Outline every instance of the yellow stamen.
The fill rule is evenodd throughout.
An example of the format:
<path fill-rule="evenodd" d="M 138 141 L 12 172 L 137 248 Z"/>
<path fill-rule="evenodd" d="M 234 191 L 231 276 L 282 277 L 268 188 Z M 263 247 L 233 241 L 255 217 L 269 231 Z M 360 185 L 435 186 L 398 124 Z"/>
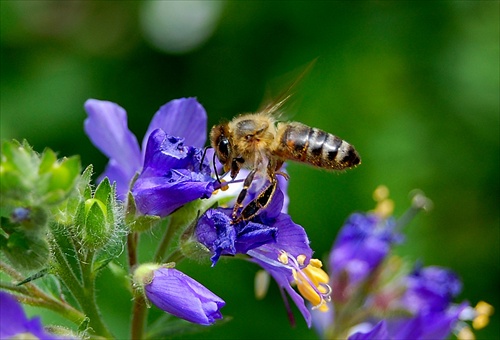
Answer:
<path fill-rule="evenodd" d="M 493 306 L 483 301 L 479 301 L 475 308 L 474 308 L 477 314 L 472 323 L 474 329 L 478 330 L 484 328 L 489 322 L 489 318 L 493 313 L 494 309 Z"/>
<path fill-rule="evenodd" d="M 305 259 L 306 261 L 306 255 L 302 254 L 300 255 L 298 255 L 297 258 L 297 262 L 298 262 L 300 266 L 304 265 Z"/>
<path fill-rule="evenodd" d="M 229 185 L 228 184 L 224 184 L 228 182 L 222 179 L 221 182 L 221 190 L 224 191 L 228 190 L 229 189 Z"/>
<path fill-rule="evenodd" d="M 393 214 L 394 208 L 394 201 L 389 198 L 389 189 L 383 185 L 379 185 L 375 190 L 373 194 L 373 198 L 377 203 L 375 209 L 372 211 L 381 218 L 387 218 Z"/>
<path fill-rule="evenodd" d="M 475 340 L 475 336 L 471 329 L 468 327 L 463 327 L 459 332 L 457 335 L 457 339 L 460 340 Z"/>
<path fill-rule="evenodd" d="M 221 186 L 220 188 L 213 191 L 212 195 L 215 195 L 220 191 L 218 190 L 225 191 L 229 189 L 229 185 L 225 183 L 227 183 L 228 182 L 223 179 L 221 181 Z"/>
<path fill-rule="evenodd" d="M 285 252 L 281 252 L 279 256 L 278 255 L 278 260 L 282 263 L 286 265 L 287 263 L 288 265 L 288 254 Z"/>
<path fill-rule="evenodd" d="M 329 277 L 327 273 L 322 269 L 321 268 L 321 261 L 317 260 L 319 263 L 320 261 L 320 266 L 315 266 L 312 264 L 313 260 L 311 260 L 309 265 L 305 268 L 303 270 L 306 275 L 311 279 L 316 286 L 320 285 L 322 283 L 327 285 L 329 281 Z"/>
<path fill-rule="evenodd" d="M 311 259 L 309 264 L 314 267 L 319 268 L 323 267 L 322 266 L 322 261 L 318 259 Z M 305 255 L 304 256 L 305 258 Z"/>
<path fill-rule="evenodd" d="M 301 275 L 295 272 L 294 273 L 294 277 L 299 291 L 304 298 L 312 303 L 314 307 L 324 312 L 328 311 L 328 307 L 324 295 L 328 295 L 330 292 L 330 288 L 328 284 L 329 280 L 328 274 L 321 268 L 321 261 L 312 258 L 309 265 L 301 271 Z M 314 284 L 314 287 L 310 284 Z M 329 300 L 328 296 L 326 300 Z M 321 295 L 317 293 L 321 293 Z"/>

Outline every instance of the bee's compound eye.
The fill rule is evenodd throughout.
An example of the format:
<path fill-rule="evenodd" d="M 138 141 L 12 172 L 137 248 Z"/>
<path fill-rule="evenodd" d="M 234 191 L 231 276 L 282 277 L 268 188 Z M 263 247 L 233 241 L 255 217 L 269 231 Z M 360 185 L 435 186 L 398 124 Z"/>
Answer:
<path fill-rule="evenodd" d="M 226 137 L 221 137 L 218 144 L 218 152 L 221 157 L 222 158 L 227 159 L 229 156 L 231 147 L 229 141 Z"/>

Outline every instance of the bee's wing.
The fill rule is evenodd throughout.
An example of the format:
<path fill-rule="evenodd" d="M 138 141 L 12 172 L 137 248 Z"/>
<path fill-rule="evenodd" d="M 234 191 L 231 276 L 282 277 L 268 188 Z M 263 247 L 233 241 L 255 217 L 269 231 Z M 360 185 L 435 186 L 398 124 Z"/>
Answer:
<path fill-rule="evenodd" d="M 282 117 L 283 113 L 282 108 L 295 93 L 298 86 L 306 75 L 311 71 L 316 62 L 317 58 L 316 58 L 304 67 L 299 68 L 299 71 L 293 71 L 289 74 L 284 76 L 290 81 L 283 81 L 287 84 L 285 88 L 279 95 L 275 97 L 271 100 L 266 100 L 264 106 L 258 112 L 273 116 L 277 119 Z M 267 97 L 272 97 L 272 95 L 267 95 Z M 268 89 L 267 93 L 272 92 Z M 284 83 L 281 80 L 280 83 Z"/>

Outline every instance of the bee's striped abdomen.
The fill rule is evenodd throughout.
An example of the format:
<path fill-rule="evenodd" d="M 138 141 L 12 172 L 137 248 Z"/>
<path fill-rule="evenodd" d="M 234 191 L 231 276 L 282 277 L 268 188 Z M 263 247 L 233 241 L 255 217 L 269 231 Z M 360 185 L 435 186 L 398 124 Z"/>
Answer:
<path fill-rule="evenodd" d="M 301 123 L 294 122 L 290 123 L 279 123 L 276 141 L 278 144 L 275 149 L 275 154 L 284 159 L 289 159 L 310 164 L 322 168 L 334 170 L 340 170 L 352 167 L 361 163 L 360 158 L 353 146 L 336 136 L 316 128 L 312 128 Z"/>

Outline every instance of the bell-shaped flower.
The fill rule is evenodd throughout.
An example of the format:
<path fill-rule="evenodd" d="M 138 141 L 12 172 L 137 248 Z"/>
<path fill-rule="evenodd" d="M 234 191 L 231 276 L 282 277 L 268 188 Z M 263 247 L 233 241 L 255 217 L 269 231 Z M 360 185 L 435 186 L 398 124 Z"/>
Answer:
<path fill-rule="evenodd" d="M 203 159 L 203 150 L 195 147 L 184 145 L 184 139 L 168 135 L 161 129 L 156 129 L 150 134 L 146 150 L 143 170 L 135 182 L 132 191 L 137 208 L 142 214 L 162 216 L 167 216 L 182 205 L 199 198 L 208 198 L 220 184 L 210 176 L 211 171 L 207 160 Z"/>
<path fill-rule="evenodd" d="M 118 105 L 112 102 L 93 99 L 87 100 L 84 106 L 88 116 L 84 124 L 85 131 L 94 145 L 106 155 L 109 159 L 105 172 L 99 177 L 99 181 L 106 177 L 112 182 L 116 182 L 118 198 L 124 199 L 132 179 L 136 173 L 141 171 L 143 167 L 144 155 L 150 134 L 155 130 L 159 128 L 171 136 L 182 137 L 185 144 L 199 148 L 203 147 L 206 140 L 207 118 L 206 112 L 195 98 L 181 98 L 169 102 L 162 106 L 153 117 L 142 142 L 142 152 L 136 137 L 128 128 L 126 111 Z"/>
<path fill-rule="evenodd" d="M 134 274 L 134 281 L 135 285 L 142 288 L 148 300 L 162 310 L 185 320 L 202 325 L 211 325 L 218 319 L 223 319 L 220 310 L 225 305 L 224 301 L 205 287 L 195 280 L 169 265 L 144 264 L 138 267 Z"/>

